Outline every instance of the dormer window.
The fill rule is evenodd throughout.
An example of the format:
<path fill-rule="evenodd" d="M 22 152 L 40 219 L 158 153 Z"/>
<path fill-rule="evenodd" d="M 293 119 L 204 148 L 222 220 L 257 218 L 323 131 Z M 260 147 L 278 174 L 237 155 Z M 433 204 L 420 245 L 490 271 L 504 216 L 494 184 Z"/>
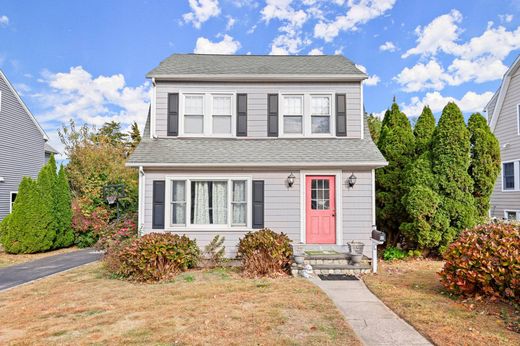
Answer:
<path fill-rule="evenodd" d="M 280 110 L 281 118 L 280 122 L 281 134 L 282 137 L 299 137 L 303 136 L 314 137 L 321 137 L 332 136 L 334 133 L 334 122 L 332 118 L 333 111 L 332 93 L 316 94 L 302 94 L 298 95 L 292 94 L 281 94 Z"/>
<path fill-rule="evenodd" d="M 283 129 L 284 133 L 289 134 L 302 134 L 303 128 L 303 95 L 291 95 L 289 96 L 284 96 L 283 101 L 284 99 L 283 106 L 284 104 L 283 113 Z"/>
<path fill-rule="evenodd" d="M 311 132 L 314 134 L 330 134 L 331 114 L 331 96 L 311 96 Z"/>
<path fill-rule="evenodd" d="M 235 132 L 233 124 L 235 115 L 234 108 L 234 94 L 230 93 L 217 93 L 213 94 L 205 93 L 190 93 L 188 94 L 182 94 L 183 103 L 180 108 L 180 124 L 181 134 L 185 136 L 204 136 L 227 137 L 233 136 Z"/>
<path fill-rule="evenodd" d="M 185 98 L 184 126 L 184 133 L 189 134 L 204 134 L 204 95 L 186 95 Z"/>
<path fill-rule="evenodd" d="M 213 95 L 213 101 L 212 105 L 213 109 L 213 134 L 225 134 L 230 135 L 232 132 L 232 95 Z"/>

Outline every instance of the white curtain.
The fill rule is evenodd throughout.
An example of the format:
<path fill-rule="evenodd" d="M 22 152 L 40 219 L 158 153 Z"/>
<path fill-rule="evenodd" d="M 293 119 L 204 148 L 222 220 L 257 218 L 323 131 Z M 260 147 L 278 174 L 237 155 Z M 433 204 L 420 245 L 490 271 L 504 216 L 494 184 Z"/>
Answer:
<path fill-rule="evenodd" d="M 245 199 L 246 201 L 245 190 L 245 181 L 235 181 L 233 185 L 233 224 L 246 224 L 246 206 Z"/>
<path fill-rule="evenodd" d="M 194 207 L 194 217 L 193 224 L 210 224 L 209 209 L 209 182 L 194 182 L 195 186 Z"/>
<path fill-rule="evenodd" d="M 227 202 L 228 204 L 227 195 L 227 182 L 213 182 L 212 196 L 213 218 L 213 224 L 227 224 Z"/>

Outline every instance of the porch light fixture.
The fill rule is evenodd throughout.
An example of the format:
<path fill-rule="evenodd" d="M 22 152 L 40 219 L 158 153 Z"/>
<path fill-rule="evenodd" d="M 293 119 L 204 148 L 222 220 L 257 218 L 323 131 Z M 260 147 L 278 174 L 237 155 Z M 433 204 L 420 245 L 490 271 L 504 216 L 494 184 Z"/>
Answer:
<path fill-rule="evenodd" d="M 287 183 L 289 188 L 291 188 L 293 186 L 295 181 L 295 177 L 292 172 L 291 172 L 289 176 L 287 178 Z"/>
<path fill-rule="evenodd" d="M 357 178 L 354 174 L 353 172 L 350 177 L 349 177 L 347 181 L 350 188 L 353 188 L 356 183 L 357 179 Z"/>

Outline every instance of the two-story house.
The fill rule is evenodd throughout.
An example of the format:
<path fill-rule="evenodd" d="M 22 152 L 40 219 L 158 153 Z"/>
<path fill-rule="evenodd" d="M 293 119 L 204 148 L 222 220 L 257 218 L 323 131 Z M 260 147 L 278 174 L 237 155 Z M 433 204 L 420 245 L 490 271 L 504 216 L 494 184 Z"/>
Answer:
<path fill-rule="evenodd" d="M 24 176 L 36 178 L 41 168 L 52 153 L 58 153 L 47 142 L 48 138 L 45 133 L 3 72 L 0 69 L 0 187 L 0 221 L 11 211 L 17 192 L 19 184 Z"/>
<path fill-rule="evenodd" d="M 491 206 L 490 215 L 499 219 L 520 220 L 520 55 L 505 74 L 500 87 L 487 105 L 485 109 L 491 129 L 499 141 L 502 164 L 502 169 L 501 173 L 497 179 L 491 199 Z"/>
<path fill-rule="evenodd" d="M 287 234 L 296 243 L 302 242 L 309 245 L 334 247 L 354 240 L 370 243 L 371 228 L 375 221 L 375 170 L 387 163 L 371 139 L 363 113 L 363 80 L 368 77 L 344 56 L 261 56 L 174 54 L 146 75 L 152 80 L 153 96 L 142 142 L 128 160 L 127 165 L 139 169 L 139 226 L 142 234 L 162 231 L 184 234 L 196 239 L 202 247 L 217 234 L 224 236 L 228 256 L 234 255 L 239 238 L 249 231 L 265 227 Z M 369 256 L 370 249 L 367 245 L 364 252 Z"/>

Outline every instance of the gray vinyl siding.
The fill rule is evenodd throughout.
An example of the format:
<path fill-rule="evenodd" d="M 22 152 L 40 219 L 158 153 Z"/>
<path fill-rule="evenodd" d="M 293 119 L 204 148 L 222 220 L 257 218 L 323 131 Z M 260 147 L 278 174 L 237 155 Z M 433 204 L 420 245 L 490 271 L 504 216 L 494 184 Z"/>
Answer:
<path fill-rule="evenodd" d="M 249 171 L 245 170 L 233 171 L 220 171 L 181 171 L 183 176 L 189 176 L 197 174 L 211 175 L 249 176 L 254 180 L 264 180 L 265 184 L 265 227 L 270 228 L 278 232 L 285 232 L 295 243 L 301 241 L 301 218 L 300 173 L 297 169 L 292 171 L 296 178 L 292 188 L 287 188 L 286 181 L 289 171 Z M 342 182 L 337 180 L 336 184 L 341 184 L 342 188 L 341 198 L 343 219 L 342 224 L 342 230 L 343 244 L 353 240 L 366 242 L 365 255 L 370 256 L 369 238 L 373 217 L 372 170 L 344 170 Z M 244 236 L 245 232 L 252 231 L 243 228 L 234 230 L 230 229 L 205 231 L 179 229 L 178 233 L 187 235 L 192 238 L 196 239 L 200 247 L 204 247 L 216 234 L 224 235 L 225 239 L 226 252 L 228 256 L 235 256 L 239 238 Z M 145 181 L 143 233 L 147 233 L 159 230 L 152 230 L 151 224 L 152 216 L 152 188 L 153 180 L 165 180 L 168 175 L 179 174 L 179 171 L 145 171 Z M 345 181 L 354 172 L 357 177 L 357 182 L 354 188 L 350 189 L 346 187 Z M 331 173 L 323 170 L 320 174 L 326 175 Z M 169 212 L 168 200 L 166 212 Z"/>
<path fill-rule="evenodd" d="M 520 135 L 518 135 L 518 117 L 517 108 L 520 101 L 520 70 L 517 70 L 514 76 L 511 78 L 509 87 L 499 114 L 494 132 L 500 143 L 501 151 L 501 159 L 503 162 L 520 160 Z M 491 210 L 492 216 L 503 219 L 505 210 L 520 210 L 520 191 L 502 191 L 502 171 L 496 182 L 494 191 L 491 200 Z M 516 176 L 516 188 L 520 190 L 519 180 Z"/>
<path fill-rule="evenodd" d="M 212 92 L 231 92 L 248 94 L 248 137 L 267 137 L 267 94 L 272 93 L 325 92 L 347 94 L 347 138 L 360 138 L 362 133 L 361 124 L 361 82 L 339 83 L 227 83 L 199 83 L 177 82 L 173 83 L 159 82 L 156 88 L 156 133 L 158 137 L 167 137 L 167 93 Z"/>
<path fill-rule="evenodd" d="M 2 77 L 0 75 L 0 90 L 2 94 L 1 100 L 0 119 L 0 177 L 3 177 L 5 181 L 0 183 L 0 221 L 9 213 L 10 201 L 10 191 L 17 191 L 20 182 L 23 176 L 29 176 L 35 178 L 44 162 L 45 158 L 44 151 L 44 139 L 42 134 L 10 89 Z"/>

